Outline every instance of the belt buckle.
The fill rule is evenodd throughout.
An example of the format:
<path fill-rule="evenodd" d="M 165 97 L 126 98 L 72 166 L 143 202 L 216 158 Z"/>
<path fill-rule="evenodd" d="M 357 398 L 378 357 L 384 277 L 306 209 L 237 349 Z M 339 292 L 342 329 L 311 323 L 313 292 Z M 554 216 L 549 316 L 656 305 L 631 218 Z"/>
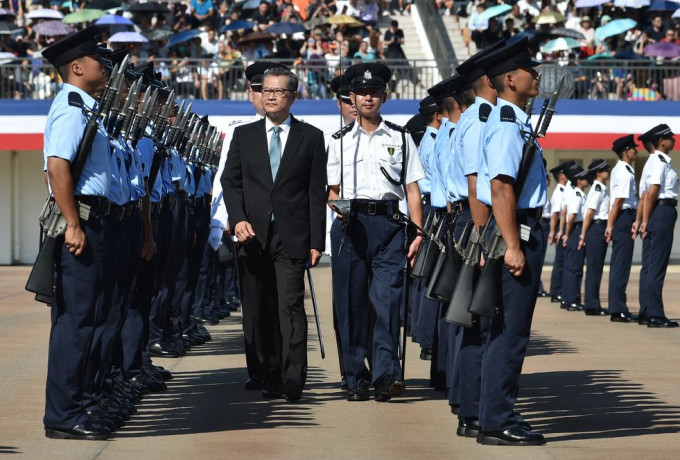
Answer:
<path fill-rule="evenodd" d="M 111 204 L 110 200 L 102 199 L 101 204 L 101 210 L 100 210 L 102 214 L 107 216 L 110 214 L 111 208 Z"/>
<path fill-rule="evenodd" d="M 377 203 L 373 202 L 368 202 L 367 205 L 367 214 L 370 215 L 375 216 L 377 212 Z"/>

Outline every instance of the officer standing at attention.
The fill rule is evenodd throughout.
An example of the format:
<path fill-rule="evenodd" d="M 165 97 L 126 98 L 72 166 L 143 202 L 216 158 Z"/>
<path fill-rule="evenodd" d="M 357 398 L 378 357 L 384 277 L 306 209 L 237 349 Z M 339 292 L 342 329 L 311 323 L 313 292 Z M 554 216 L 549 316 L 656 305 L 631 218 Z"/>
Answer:
<path fill-rule="evenodd" d="M 546 174 L 542 152 L 539 148 L 531 161 L 529 171 L 519 196 L 515 197 L 514 184 L 518 176 L 526 135 L 533 130 L 524 109 L 528 99 L 538 95 L 538 74 L 534 68 L 541 63 L 531 59 L 525 38 L 494 52 L 485 59 L 486 74 L 498 93 L 497 105 L 490 113 L 483 133 L 483 152 L 478 170 L 477 185 L 478 199 L 491 208 L 507 248 L 499 287 L 502 293 L 496 316 L 490 320 L 482 364 L 478 443 L 492 445 L 540 445 L 546 443 L 543 436 L 530 430 L 525 422 L 520 421 L 514 407 L 519 389 L 519 379 L 530 335 L 531 321 L 536 301 L 546 239 L 540 221 L 542 210 L 547 201 Z"/>
<path fill-rule="evenodd" d="M 334 304 L 339 322 L 345 375 L 349 389 L 347 400 L 364 401 L 369 399 L 369 384 L 373 384 L 377 399 L 385 401 L 404 392 L 398 353 L 400 311 L 403 293 L 403 269 L 407 259 L 411 263 L 422 240 L 422 234 L 417 234 L 406 250 L 404 227 L 391 218 L 399 209 L 399 200 L 406 198 L 410 218 L 417 226 L 422 226 L 421 194 L 417 183 L 425 174 L 413 140 L 404 129 L 383 119 L 379 111 L 387 98 L 386 85 L 391 77 L 391 69 L 375 62 L 350 66 L 344 74 L 351 87 L 350 95 L 358 113 L 357 122 L 344 128 L 341 139 L 333 138 L 328 148 L 328 168 L 329 200 L 339 199 L 341 195 L 352 201 L 350 215 L 341 215 L 334 221 L 331 236 Z M 367 352 L 366 342 L 369 335 L 369 313 L 371 309 L 376 313 L 372 344 L 372 377 L 364 363 Z"/>
<path fill-rule="evenodd" d="M 665 315 L 662 294 L 664 282 L 673 241 L 673 231 L 677 215 L 678 177 L 672 166 L 669 154 L 675 146 L 674 134 L 667 125 L 662 124 L 645 133 L 645 137 L 655 150 L 648 160 L 649 166 L 645 179 L 647 187 L 640 230 L 643 240 L 648 240 L 649 247 L 647 274 L 644 281 L 640 279 L 640 299 L 645 302 L 645 313 L 648 327 L 677 327 L 679 323 L 669 320 Z"/>
<path fill-rule="evenodd" d="M 604 159 L 593 160 L 588 169 L 588 174 L 594 179 L 586 199 L 586 213 L 579 238 L 578 246 L 579 250 L 586 246 L 585 310 L 585 314 L 591 316 L 604 316 L 609 315 L 609 310 L 602 308 L 599 294 L 604 263 L 608 244 L 605 238 L 605 232 L 608 216 L 610 201 L 605 182 L 609 179 L 609 166 Z"/>
<path fill-rule="evenodd" d="M 610 321 L 628 323 L 638 320 L 637 315 L 633 315 L 629 312 L 626 300 L 626 290 L 629 280 L 636 234 L 631 231 L 636 220 L 638 204 L 636 179 L 634 170 L 632 166 L 637 157 L 636 143 L 632 134 L 616 139 L 613 144 L 613 149 L 619 160 L 612 170 L 610 181 L 610 207 L 605 234 L 606 242 L 612 242 L 612 250 L 610 262 L 609 287 L 609 301 Z"/>
<path fill-rule="evenodd" d="M 578 165 L 569 169 L 570 180 L 577 185 L 567 197 L 566 204 L 565 231 L 562 237 L 562 244 L 565 249 L 565 264 L 563 274 L 563 288 L 562 293 L 563 299 L 561 308 L 571 311 L 580 311 L 584 309 L 581 300 L 581 290 L 583 274 L 583 267 L 585 256 L 585 251 L 579 247 L 579 241 L 586 208 L 586 194 L 584 190 L 589 184 L 586 171 Z"/>
<path fill-rule="evenodd" d="M 111 433 L 105 420 L 87 415 L 100 405 L 93 384 L 95 370 L 89 361 L 92 356 L 98 363 L 97 349 L 106 319 L 97 313 L 112 288 L 104 272 L 111 259 L 107 243 L 109 218 L 106 214 L 111 175 L 111 169 L 108 137 L 103 126 L 99 127 L 78 183 L 74 184 L 71 172 L 71 162 L 75 159 L 88 119 L 80 108 L 69 105 L 69 94 L 74 93 L 81 97 L 84 105 L 92 111 L 98 105 L 93 97 L 106 85 L 107 77 L 101 58 L 111 50 L 98 46 L 95 28 L 90 27 L 56 42 L 43 51 L 43 55 L 58 71 L 64 82 L 63 89 L 56 97 L 49 111 L 44 136 L 44 152 L 50 189 L 67 223 L 64 240 L 59 245 L 56 258 L 55 279 L 56 289 L 52 304 L 44 422 L 46 436 L 51 438 L 93 440 L 107 439 Z"/>
<path fill-rule="evenodd" d="M 548 235 L 548 245 L 555 244 L 555 253 L 551 278 L 550 288 L 551 302 L 562 302 L 562 282 L 564 259 L 564 248 L 561 243 L 561 233 L 558 231 L 561 227 L 562 210 L 567 191 L 569 186 L 566 172 L 575 162 L 571 161 L 562 164 L 550 170 L 557 183 L 550 200 L 550 207 L 551 212 L 550 221 L 550 227 Z"/>

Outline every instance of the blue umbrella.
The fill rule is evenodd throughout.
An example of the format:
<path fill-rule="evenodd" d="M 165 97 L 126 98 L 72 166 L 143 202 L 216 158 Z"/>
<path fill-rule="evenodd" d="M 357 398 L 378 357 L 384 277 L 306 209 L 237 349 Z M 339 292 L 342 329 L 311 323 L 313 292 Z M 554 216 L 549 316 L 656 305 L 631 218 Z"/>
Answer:
<path fill-rule="evenodd" d="M 627 19 L 621 19 L 613 20 L 608 23 L 607 24 L 596 29 L 595 34 L 595 41 L 598 42 L 603 40 L 609 37 L 618 35 L 636 27 L 637 22 L 631 19 L 625 18 Z"/>
<path fill-rule="evenodd" d="M 649 8 L 649 11 L 672 11 L 677 10 L 679 6 L 678 2 L 665 0 L 654 0 Z"/>
<path fill-rule="evenodd" d="M 108 41 L 110 43 L 147 43 L 148 39 L 139 33 L 135 32 L 118 32 L 111 36 Z"/>
<path fill-rule="evenodd" d="M 190 30 L 185 30 L 178 33 L 171 37 L 166 46 L 170 47 L 175 45 L 192 39 L 202 34 L 204 32 L 199 29 L 192 29 Z"/>
<path fill-rule="evenodd" d="M 261 0 L 247 0 L 241 4 L 240 8 L 243 10 L 253 9 L 257 9 L 259 5 L 261 2 Z M 271 3 L 270 0 L 269 3 Z"/>
<path fill-rule="evenodd" d="M 513 43 L 522 39 L 526 37 L 528 40 L 532 40 L 535 37 L 536 33 L 534 30 L 529 29 L 522 32 L 518 33 L 511 37 L 508 41 L 508 43 Z"/>
<path fill-rule="evenodd" d="M 122 16 L 116 15 L 106 15 L 97 20 L 96 20 L 94 24 L 99 26 L 104 25 L 134 25 L 133 21 Z"/>
<path fill-rule="evenodd" d="M 487 20 L 500 15 L 509 11 L 513 8 L 507 4 L 499 4 L 501 5 L 496 5 L 486 9 L 485 11 L 477 15 L 477 21 L 482 21 Z"/>
<path fill-rule="evenodd" d="M 222 27 L 219 31 L 220 33 L 224 33 L 230 30 L 249 29 L 253 29 L 257 24 L 257 23 L 250 21 L 242 19 L 237 20 L 233 21 L 229 24 Z"/>
<path fill-rule="evenodd" d="M 286 34 L 287 35 L 291 35 L 295 33 L 302 32 L 306 30 L 303 24 L 299 23 L 285 22 L 280 22 L 267 27 L 266 32 L 276 35 Z"/>

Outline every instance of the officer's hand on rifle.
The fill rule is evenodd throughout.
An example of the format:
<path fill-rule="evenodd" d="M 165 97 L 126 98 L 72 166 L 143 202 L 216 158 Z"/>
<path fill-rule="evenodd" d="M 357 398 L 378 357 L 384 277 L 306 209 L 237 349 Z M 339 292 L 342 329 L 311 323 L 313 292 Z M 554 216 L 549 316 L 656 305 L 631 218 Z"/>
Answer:
<path fill-rule="evenodd" d="M 255 236 L 254 230 L 249 222 L 245 221 L 242 221 L 235 225 L 234 233 L 238 240 L 242 244 L 248 244 Z"/>
<path fill-rule="evenodd" d="M 524 269 L 525 263 L 525 258 L 524 254 L 519 246 L 516 248 L 507 248 L 504 257 L 504 261 L 507 268 L 511 275 L 517 277 L 521 276 Z"/>
<path fill-rule="evenodd" d="M 85 234 L 78 223 L 74 225 L 67 225 L 65 233 L 65 244 L 69 251 L 76 256 L 81 255 L 83 251 L 87 244 Z"/>

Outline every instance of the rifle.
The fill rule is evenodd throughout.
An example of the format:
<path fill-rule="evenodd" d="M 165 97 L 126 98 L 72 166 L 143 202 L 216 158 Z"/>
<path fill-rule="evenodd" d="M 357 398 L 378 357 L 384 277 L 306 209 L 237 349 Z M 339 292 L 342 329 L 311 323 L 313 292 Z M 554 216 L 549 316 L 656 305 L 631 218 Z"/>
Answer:
<path fill-rule="evenodd" d="M 459 271 L 463 261 L 460 253 L 456 248 L 456 244 L 454 230 L 458 215 L 457 214 L 449 225 L 447 232 L 448 249 L 445 247 L 440 253 L 431 278 L 426 287 L 426 298 L 439 302 L 449 303 L 453 294 Z M 459 243 L 458 247 L 462 247 Z"/>
<path fill-rule="evenodd" d="M 481 274 L 469 307 L 470 312 L 490 318 L 494 316 L 498 303 L 497 292 L 501 276 L 502 260 L 507 248 L 498 225 L 495 225 L 488 247 L 488 255 L 485 262 L 485 266 Z M 564 80 L 564 76 L 562 76 L 555 91 L 550 99 L 545 99 L 537 124 L 537 129 L 532 132 L 525 141 L 520 168 L 514 186 L 514 191 L 517 202 L 519 199 L 537 149 L 536 140 L 545 136 L 554 112 Z"/>
<path fill-rule="evenodd" d="M 445 319 L 449 323 L 457 324 L 466 327 L 471 327 L 473 323 L 473 315 L 469 313 L 468 308 L 472 295 L 472 290 L 476 280 L 477 276 L 481 253 L 480 241 L 485 233 L 486 229 L 481 229 L 481 235 L 476 229 L 473 221 L 469 221 L 466 226 L 455 249 L 460 252 L 462 259 L 453 293 L 447 308 Z M 464 249 L 462 243 L 467 233 L 470 234 Z"/>
<path fill-rule="evenodd" d="M 59 242 L 66 230 L 66 222 L 55 200 L 49 197 L 41 215 L 40 221 L 44 235 L 44 239 L 26 284 L 25 289 L 36 294 L 36 300 L 50 304 L 54 289 L 54 268 L 56 252 L 59 246 Z M 75 158 L 71 166 L 71 170 L 74 187 L 78 185 L 80 177 L 92 147 L 99 125 L 99 119 L 109 112 L 114 98 L 120 91 L 124 80 L 125 59 L 121 66 L 116 65 L 105 87 L 102 91 L 96 112 L 89 117 Z M 81 108 L 84 112 L 89 110 L 84 104 L 81 96 L 75 92 L 70 92 L 68 96 L 69 105 Z M 77 207 L 83 219 L 89 215 L 89 207 L 82 204 Z"/>

